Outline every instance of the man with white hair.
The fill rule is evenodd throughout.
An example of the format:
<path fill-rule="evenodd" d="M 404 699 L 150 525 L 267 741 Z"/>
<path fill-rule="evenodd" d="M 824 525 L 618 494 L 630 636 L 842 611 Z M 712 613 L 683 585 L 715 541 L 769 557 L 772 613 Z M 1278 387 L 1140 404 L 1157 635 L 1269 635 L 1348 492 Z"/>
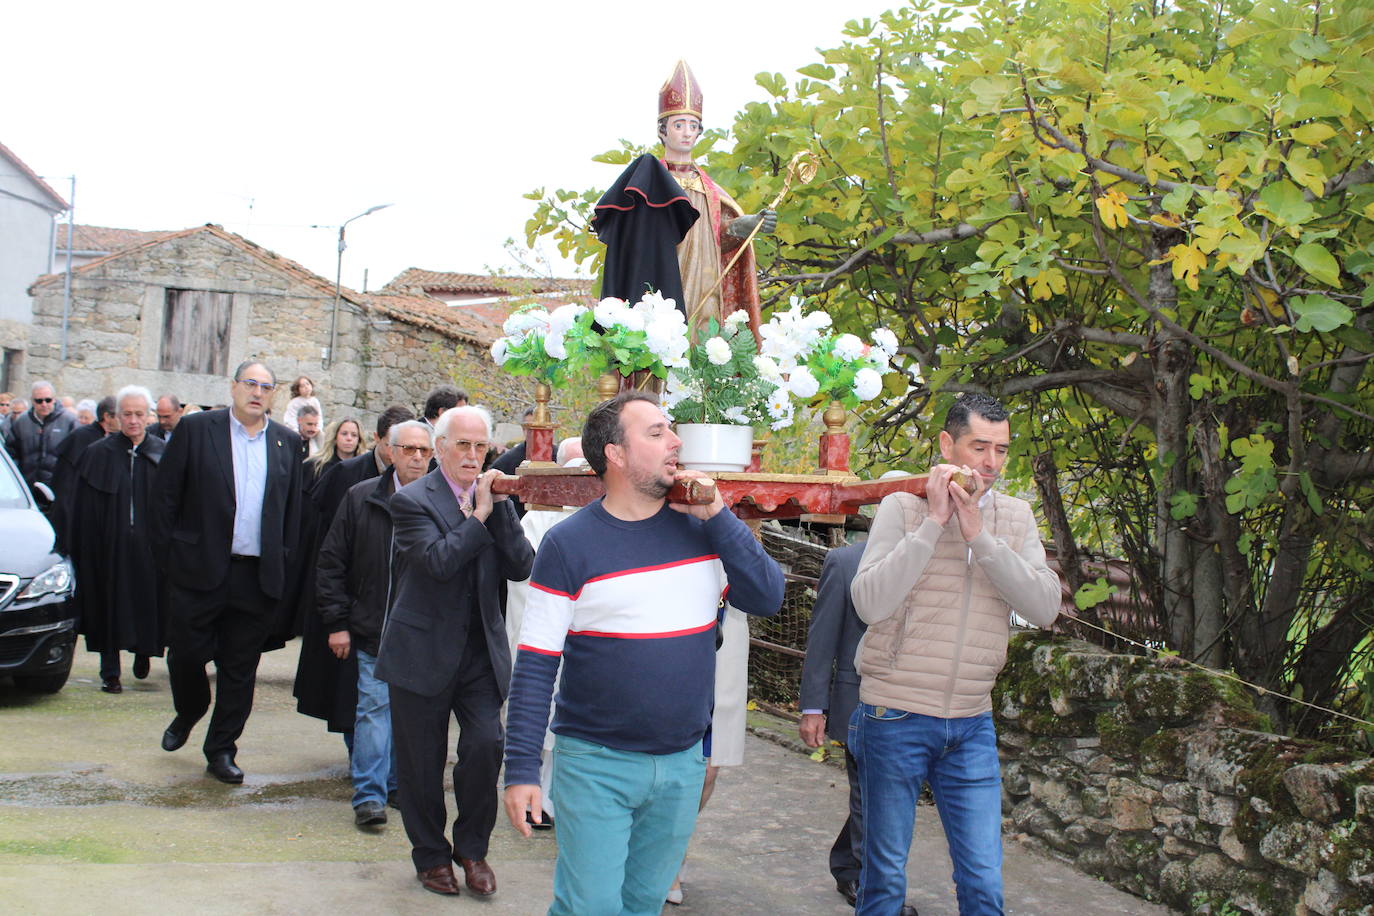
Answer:
<path fill-rule="evenodd" d="M 481 471 L 493 435 L 490 415 L 480 407 L 460 406 L 445 411 L 434 426 L 438 468 L 393 494 L 389 506 L 394 528 L 393 597 L 377 660 L 375 675 L 389 685 L 400 806 L 418 880 L 427 891 L 451 896 L 461 893 L 451 863 L 462 865 L 468 890 L 481 897 L 496 892 L 496 879 L 485 859 L 497 814 L 496 784 L 504 742 L 499 712 L 510 682 L 511 662 L 500 595 L 502 582 L 527 578 L 534 554 L 506 497 L 491 494 L 491 484 L 500 471 Z M 444 837 L 447 817 L 442 783 L 450 714 L 456 716 L 460 727 L 453 781 L 457 812 L 451 843 Z"/>
<path fill-rule="evenodd" d="M 162 656 L 164 647 L 163 591 L 150 535 L 151 503 L 157 484 L 157 472 L 165 446 L 161 440 L 147 435 L 153 398 L 146 388 L 128 385 L 114 396 L 119 430 L 89 446 L 81 455 L 78 469 L 70 547 L 80 587 L 75 599 L 80 613 L 80 632 L 85 633 L 88 650 L 101 653 L 101 689 L 108 693 L 122 693 L 120 651 L 134 652 L 133 675 L 141 679 L 148 676 L 151 656 Z"/>
<path fill-rule="evenodd" d="M 77 426 L 75 415 L 58 403 L 51 382 L 38 380 L 31 387 L 32 408 L 14 418 L 6 435 L 6 446 L 28 484 L 39 483 L 50 484 L 57 462 L 57 447 Z"/>
<path fill-rule="evenodd" d="M 389 445 L 393 461 L 378 479 L 361 481 L 348 491 L 319 549 L 316 582 L 317 605 L 330 651 L 341 661 L 353 654 L 357 668 L 356 711 L 350 760 L 354 791 L 355 825 L 361 828 L 385 825 L 387 797 L 398 787 L 393 762 L 390 710 L 387 685 L 375 677 L 375 666 L 392 586 L 390 569 L 393 528 L 389 505 L 394 492 L 426 475 L 433 450 L 432 429 L 422 421 L 408 420 L 389 427 Z"/>

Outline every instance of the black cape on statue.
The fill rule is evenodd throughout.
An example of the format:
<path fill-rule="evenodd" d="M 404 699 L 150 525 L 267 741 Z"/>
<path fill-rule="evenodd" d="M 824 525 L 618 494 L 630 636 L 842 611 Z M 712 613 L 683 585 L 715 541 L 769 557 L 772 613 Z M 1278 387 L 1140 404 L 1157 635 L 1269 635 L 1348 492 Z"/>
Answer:
<path fill-rule="evenodd" d="M 597 203 L 592 221 L 593 230 L 606 247 L 600 296 L 620 298 L 632 304 L 639 301 L 646 292 L 656 290 L 665 298 L 672 298 L 684 313 L 683 290 L 676 249 L 699 215 L 683 190 L 659 159 L 645 153 L 632 162 Z"/>
<path fill-rule="evenodd" d="M 308 491 L 303 513 L 310 516 L 309 531 L 303 533 L 302 543 L 307 545 L 307 566 L 310 572 L 300 596 L 301 644 L 297 671 L 293 687 L 299 713 L 326 721 L 331 732 L 351 732 L 354 728 L 357 699 L 357 668 L 356 651 L 343 660 L 338 659 L 328 647 L 328 633 L 316 608 L 315 569 L 319 548 L 345 495 L 354 484 L 379 476 L 375 455 L 369 451 L 326 468 Z"/>
<path fill-rule="evenodd" d="M 137 448 L 121 433 L 115 433 L 88 447 L 82 455 L 75 483 L 70 544 L 78 585 L 74 600 L 80 613 L 80 630 L 90 651 L 125 650 L 148 656 L 162 656 L 165 646 L 168 605 L 163 577 L 159 574 L 149 530 L 151 523 L 150 501 L 157 485 L 157 468 L 165 448 L 165 442 L 147 435 Z"/>

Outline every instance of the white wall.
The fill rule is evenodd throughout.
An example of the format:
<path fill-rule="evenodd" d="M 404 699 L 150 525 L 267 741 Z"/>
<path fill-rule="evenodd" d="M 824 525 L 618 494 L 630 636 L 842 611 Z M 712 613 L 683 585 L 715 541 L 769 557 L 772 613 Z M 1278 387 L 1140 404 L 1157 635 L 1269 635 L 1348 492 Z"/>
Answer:
<path fill-rule="evenodd" d="M 51 206 L 51 199 L 28 178 L 20 173 L 8 159 L 0 157 L 0 190 L 8 193 L 0 194 L 0 321 L 31 323 L 31 302 L 27 292 L 28 286 L 48 269 L 48 258 L 53 219 L 52 212 L 25 200 L 14 199 L 11 194 Z"/>

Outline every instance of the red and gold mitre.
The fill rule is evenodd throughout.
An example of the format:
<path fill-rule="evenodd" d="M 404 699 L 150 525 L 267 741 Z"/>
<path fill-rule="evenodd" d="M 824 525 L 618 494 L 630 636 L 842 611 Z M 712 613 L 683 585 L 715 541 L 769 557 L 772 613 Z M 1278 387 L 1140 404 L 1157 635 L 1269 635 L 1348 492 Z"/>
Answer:
<path fill-rule="evenodd" d="M 698 83 L 685 61 L 679 60 L 675 65 L 671 74 L 659 91 L 659 111 L 658 115 L 659 119 L 682 114 L 689 114 L 700 120 L 702 116 L 702 94 Z"/>

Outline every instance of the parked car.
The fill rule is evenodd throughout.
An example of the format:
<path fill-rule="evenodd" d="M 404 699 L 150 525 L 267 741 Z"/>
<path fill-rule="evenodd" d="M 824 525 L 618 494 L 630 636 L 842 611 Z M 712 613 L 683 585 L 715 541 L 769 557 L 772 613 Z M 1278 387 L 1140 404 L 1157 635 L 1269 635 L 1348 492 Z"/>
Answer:
<path fill-rule="evenodd" d="M 17 687 L 35 692 L 54 693 L 62 689 L 70 674 L 79 624 L 69 600 L 75 592 L 75 577 L 71 561 L 57 552 L 55 532 L 41 509 L 52 502 L 52 491 L 41 483 L 30 490 L 4 448 L 0 448 L 0 676 L 11 675 Z"/>

